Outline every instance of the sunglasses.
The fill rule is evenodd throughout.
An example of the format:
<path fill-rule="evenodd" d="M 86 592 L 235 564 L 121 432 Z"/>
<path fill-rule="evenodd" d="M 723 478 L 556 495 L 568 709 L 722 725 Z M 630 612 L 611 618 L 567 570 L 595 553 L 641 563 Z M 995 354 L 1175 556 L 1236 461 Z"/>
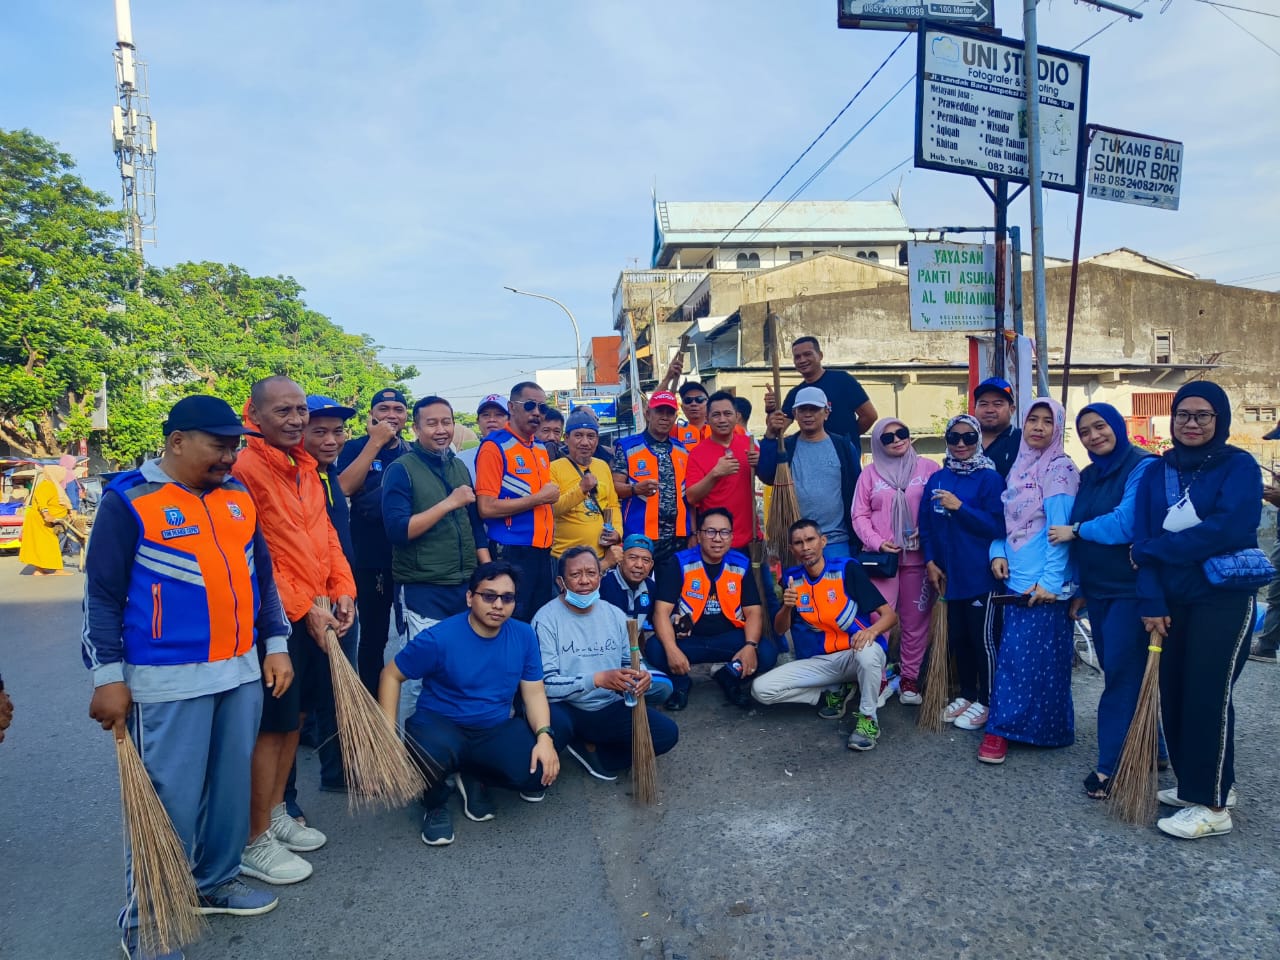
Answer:
<path fill-rule="evenodd" d="M 899 440 L 909 440 L 911 435 L 910 430 L 904 426 L 894 430 L 888 430 L 881 434 L 879 439 L 882 444 L 887 447 Z"/>
<path fill-rule="evenodd" d="M 526 413 L 532 412 L 536 410 L 545 414 L 551 409 L 545 402 L 541 402 L 530 400 L 521 401 L 519 405 Z"/>
<path fill-rule="evenodd" d="M 516 601 L 516 593 L 500 593 L 485 590 L 477 592 L 476 595 L 484 602 L 491 605 L 499 603 L 504 606 L 509 605 L 513 605 Z"/>
<path fill-rule="evenodd" d="M 952 432 L 945 433 L 945 440 L 948 445 L 955 446 L 971 446 L 976 444 L 979 439 L 979 434 L 971 431 L 966 433 Z"/>
<path fill-rule="evenodd" d="M 702 405 L 707 403 L 708 397 L 704 395 L 692 395 L 683 399 L 682 402 L 687 405 Z"/>

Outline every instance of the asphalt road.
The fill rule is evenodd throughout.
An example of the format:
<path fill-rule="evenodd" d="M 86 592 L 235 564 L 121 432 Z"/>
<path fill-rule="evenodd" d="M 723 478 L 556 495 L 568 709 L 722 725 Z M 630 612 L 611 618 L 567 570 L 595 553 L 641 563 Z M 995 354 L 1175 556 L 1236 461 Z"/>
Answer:
<path fill-rule="evenodd" d="M 308 753 L 300 770 L 303 806 L 330 838 L 308 882 L 279 889 L 280 909 L 258 919 L 215 918 L 208 937 L 186 951 L 195 960 L 271 957 L 508 960 L 513 957 L 691 960 L 854 957 L 991 958 L 1280 958 L 1280 765 L 1276 761 L 1280 668 L 1251 663 L 1237 687 L 1239 807 L 1231 835 L 1188 843 L 1116 823 L 1082 793 L 1080 781 L 1092 767 L 1098 676 L 1082 668 L 1076 675 L 1077 743 L 1063 750 L 1013 749 L 1003 768 L 976 763 L 977 733 L 918 733 L 912 709 L 892 701 L 881 713 L 884 735 L 875 751 L 856 755 L 843 747 L 850 724 L 819 721 L 807 707 L 739 712 L 723 705 L 713 685 L 699 684 L 681 721 L 681 744 L 659 763 L 664 801 L 652 812 L 631 803 L 625 778 L 614 785 L 591 780 L 571 762 L 540 806 L 500 795 L 498 820 L 474 825 L 455 812 L 456 843 L 430 849 L 419 842 L 416 809 L 349 816 L 342 798 L 317 792 L 318 765 Z M 113 923 L 123 895 L 118 788 L 111 739 L 87 718 L 89 679 L 78 658 L 80 578 L 31 579 L 10 558 L 0 559 L 0 669 L 16 704 L 15 722 L 0 749 L 0 958 L 16 960 L 104 960 L 120 956 Z"/>

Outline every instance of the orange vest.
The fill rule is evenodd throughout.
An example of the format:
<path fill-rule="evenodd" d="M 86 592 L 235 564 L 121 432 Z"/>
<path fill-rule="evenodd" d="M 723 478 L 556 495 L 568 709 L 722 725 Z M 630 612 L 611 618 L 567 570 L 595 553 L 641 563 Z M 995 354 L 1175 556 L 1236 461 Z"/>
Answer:
<path fill-rule="evenodd" d="M 706 428 L 699 428 L 687 423 L 679 423 L 671 434 L 685 447 L 687 452 L 691 452 L 704 437 Z"/>
<path fill-rule="evenodd" d="M 731 549 L 725 556 L 719 578 L 712 583 L 704 566 L 700 547 L 676 553 L 676 559 L 680 566 L 683 580 L 677 608 L 679 613 L 690 615 L 695 624 L 701 619 L 713 589 L 721 608 L 721 612 L 735 627 L 744 627 L 745 621 L 742 606 L 744 580 L 750 568 L 750 561 L 744 554 Z"/>
<path fill-rule="evenodd" d="M 498 499 L 516 499 L 537 493 L 551 480 L 549 455 L 544 444 L 535 441 L 527 444 L 508 430 L 503 430 L 489 436 L 482 443 L 492 443 L 502 455 L 503 472 Z M 485 520 L 489 540 L 507 545 L 549 548 L 553 543 L 554 512 L 552 504 L 544 504 L 527 511 L 504 518 L 489 518 Z"/>
<path fill-rule="evenodd" d="M 656 493 L 646 499 L 634 495 L 622 502 L 624 535 L 643 534 L 655 542 L 659 540 L 659 514 L 660 496 Z M 645 441 L 646 434 L 642 433 L 618 441 L 618 447 L 625 451 L 628 480 L 635 482 L 652 479 L 659 482 L 659 457 L 649 447 Z M 686 537 L 691 533 L 690 518 L 685 501 L 685 481 L 689 454 L 673 433 L 670 455 L 676 482 L 676 515 L 674 527 L 676 537 Z"/>
<path fill-rule="evenodd" d="M 796 611 L 812 630 L 822 635 L 824 653 L 831 653 L 850 648 L 850 635 L 868 627 L 870 623 L 865 614 L 860 618 L 856 603 L 847 595 L 844 580 L 845 569 L 850 560 L 845 558 L 827 560 L 825 569 L 816 583 L 810 583 L 803 566 L 786 570 L 785 582 L 796 590 L 797 596 Z"/>

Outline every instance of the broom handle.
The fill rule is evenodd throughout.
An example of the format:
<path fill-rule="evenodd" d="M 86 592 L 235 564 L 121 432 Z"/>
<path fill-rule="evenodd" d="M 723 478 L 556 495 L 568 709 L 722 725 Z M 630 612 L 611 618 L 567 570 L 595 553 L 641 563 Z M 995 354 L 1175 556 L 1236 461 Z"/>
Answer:
<path fill-rule="evenodd" d="M 766 322 L 770 332 L 769 338 L 772 368 L 773 391 L 778 410 L 782 410 L 782 399 L 780 391 L 780 364 L 777 319 L 776 315 L 772 314 L 769 304 L 766 304 L 767 315 Z M 785 454 L 785 444 L 783 435 L 779 434 L 777 441 L 777 450 L 779 454 Z"/>

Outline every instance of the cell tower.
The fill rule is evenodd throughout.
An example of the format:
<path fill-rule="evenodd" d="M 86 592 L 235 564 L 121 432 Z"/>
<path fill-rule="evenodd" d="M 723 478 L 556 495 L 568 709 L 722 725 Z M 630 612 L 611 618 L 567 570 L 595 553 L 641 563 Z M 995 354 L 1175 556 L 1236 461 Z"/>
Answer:
<path fill-rule="evenodd" d="M 112 138 L 121 178 L 123 201 L 126 214 L 125 239 L 128 246 L 141 258 L 144 243 L 155 244 L 155 171 L 154 160 L 157 144 L 156 126 L 149 113 L 149 94 L 146 65 L 136 60 L 136 49 L 133 43 L 129 0 L 114 0 L 117 41 L 114 54 L 117 84 L 117 102 L 112 109 Z"/>

